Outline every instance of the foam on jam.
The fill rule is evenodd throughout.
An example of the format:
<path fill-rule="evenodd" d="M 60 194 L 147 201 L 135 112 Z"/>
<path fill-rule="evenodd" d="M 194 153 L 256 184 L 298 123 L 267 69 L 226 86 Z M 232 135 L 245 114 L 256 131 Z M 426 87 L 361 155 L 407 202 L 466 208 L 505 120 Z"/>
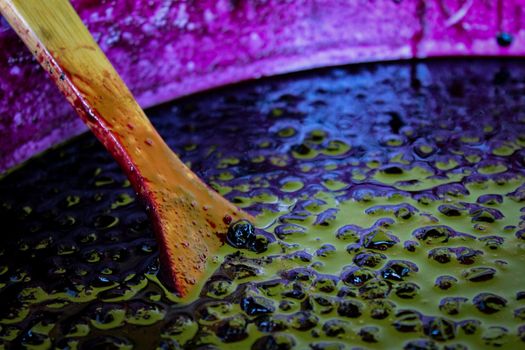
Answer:
<path fill-rule="evenodd" d="M 256 216 L 254 236 L 266 238 L 267 250 L 240 249 L 226 245 L 208 264 L 207 276 L 198 294 L 181 300 L 165 289 L 158 274 L 157 249 L 145 214 L 117 166 L 89 134 L 33 160 L 0 182 L 0 221 L 3 226 L 0 261 L 0 337 L 7 347 L 33 346 L 37 348 L 197 348 L 282 349 L 405 348 L 410 349 L 519 348 L 525 339 L 525 219 L 525 150 L 525 69 L 519 61 L 453 61 L 417 63 L 392 63 L 329 69 L 254 82 L 181 100 L 149 111 L 155 125 L 187 164 L 221 194 Z"/>

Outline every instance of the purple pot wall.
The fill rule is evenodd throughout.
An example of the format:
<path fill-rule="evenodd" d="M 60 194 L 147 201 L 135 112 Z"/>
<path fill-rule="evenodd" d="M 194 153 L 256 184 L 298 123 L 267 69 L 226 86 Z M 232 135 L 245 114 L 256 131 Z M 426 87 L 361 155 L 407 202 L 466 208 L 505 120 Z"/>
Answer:
<path fill-rule="evenodd" d="M 504 56 L 523 56 L 525 52 L 525 0 L 306 0 L 302 1 L 264 0 L 204 0 L 184 1 L 162 0 L 120 0 L 116 1 L 72 0 L 73 4 L 99 43 L 142 105 L 147 107 L 187 94 L 243 80 L 316 67 L 356 62 L 461 55 Z M 0 172 L 57 143 L 87 130 L 6 23 L 0 19 L 0 146 Z M 512 35 L 512 42 L 497 41 L 499 32 Z"/>

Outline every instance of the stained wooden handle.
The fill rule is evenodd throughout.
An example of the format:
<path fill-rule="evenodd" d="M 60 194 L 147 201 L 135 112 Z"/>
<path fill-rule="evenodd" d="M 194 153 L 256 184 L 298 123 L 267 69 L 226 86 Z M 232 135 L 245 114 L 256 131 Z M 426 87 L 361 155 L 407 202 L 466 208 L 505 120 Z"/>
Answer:
<path fill-rule="evenodd" d="M 235 218 L 250 218 L 205 185 L 170 149 L 156 131 L 128 89 L 67 0 L 0 0 L 0 10 L 4 16 L 52 78 L 83 120 L 119 163 L 130 179 L 132 184 L 149 209 L 161 251 L 161 265 L 170 284 L 182 295 L 188 294 L 195 282 L 203 274 L 206 258 L 221 245 L 220 233 L 226 232 L 228 220 L 223 219 L 229 216 Z"/>
<path fill-rule="evenodd" d="M 118 144 L 129 152 L 139 141 L 156 141 L 160 147 L 165 147 L 164 143 L 159 141 L 159 136 L 128 89 L 67 0 L 30 1 L 26 0 L 0 0 L 0 10 L 44 68 L 51 76 L 68 100 L 87 124 L 108 149 L 115 147 L 116 142 L 110 138 L 119 136 Z M 122 150 L 112 150 L 113 152 L 126 153 Z M 125 154 L 117 154 L 119 159 Z M 136 139 L 142 136 L 142 140 Z"/>

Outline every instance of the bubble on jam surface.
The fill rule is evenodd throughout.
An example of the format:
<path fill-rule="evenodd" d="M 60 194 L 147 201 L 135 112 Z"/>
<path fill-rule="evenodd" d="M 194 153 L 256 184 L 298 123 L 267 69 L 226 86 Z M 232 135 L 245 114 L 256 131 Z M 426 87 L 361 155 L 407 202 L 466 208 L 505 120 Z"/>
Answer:
<path fill-rule="evenodd" d="M 241 220 L 230 225 L 227 235 L 227 242 L 231 245 L 236 248 L 247 248 L 250 243 L 255 239 L 255 230 L 252 224 L 246 220 Z"/>
<path fill-rule="evenodd" d="M 66 348 L 155 348 L 326 349 L 371 348 L 437 349 L 522 348 L 525 340 L 523 275 L 519 273 L 525 248 L 524 218 L 525 194 L 525 114 L 520 89 L 524 68 L 518 62 L 439 62 L 344 67 L 258 82 L 181 100 L 150 111 L 154 123 L 183 160 L 218 192 L 257 217 L 243 235 L 229 234 L 234 246 L 225 245 L 210 259 L 206 278 L 194 295 L 181 301 L 160 282 L 158 251 L 146 214 L 116 164 L 89 134 L 33 160 L 0 182 L 0 220 L 7 234 L 0 236 L 0 293 L 6 302 L 0 305 L 0 342 L 8 348 L 31 346 Z M 418 91 L 414 90 L 412 80 L 419 80 Z"/>

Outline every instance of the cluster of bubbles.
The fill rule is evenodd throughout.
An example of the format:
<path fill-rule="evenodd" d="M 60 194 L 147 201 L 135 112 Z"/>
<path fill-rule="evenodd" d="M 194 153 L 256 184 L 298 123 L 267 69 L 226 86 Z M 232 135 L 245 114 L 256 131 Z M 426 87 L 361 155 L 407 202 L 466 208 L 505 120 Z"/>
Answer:
<path fill-rule="evenodd" d="M 521 271 L 525 249 L 525 111 L 521 88 L 525 71 L 518 63 L 482 61 L 467 67 L 463 61 L 359 66 L 339 68 L 268 80 L 184 100 L 150 111 L 152 119 L 168 142 L 203 179 L 234 203 L 256 215 L 256 222 L 234 222 L 225 238 L 227 243 L 209 263 L 208 277 L 194 296 L 181 300 L 160 282 L 157 248 L 146 215 L 117 166 L 89 134 L 33 160 L 0 181 L 0 217 L 5 233 L 0 239 L 0 338 L 5 348 L 116 348 L 213 349 L 217 348 L 288 349 L 404 348 L 415 349 L 520 348 L 525 340 L 525 280 Z"/>

